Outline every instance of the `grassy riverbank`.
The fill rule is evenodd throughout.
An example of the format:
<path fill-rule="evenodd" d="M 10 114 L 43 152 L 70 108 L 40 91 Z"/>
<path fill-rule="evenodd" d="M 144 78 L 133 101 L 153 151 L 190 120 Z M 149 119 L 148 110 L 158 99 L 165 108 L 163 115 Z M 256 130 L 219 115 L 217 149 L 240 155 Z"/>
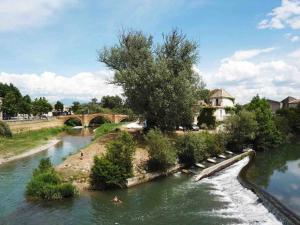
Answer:
<path fill-rule="evenodd" d="M 13 137 L 9 138 L 4 137 L 0 137 L 0 157 L 7 156 L 17 155 L 43 144 L 47 143 L 48 140 L 56 136 L 63 131 L 64 131 L 64 127 L 58 127 L 54 128 L 50 128 L 33 131 L 30 131 L 17 134 L 13 135 Z"/>
<path fill-rule="evenodd" d="M 113 131 L 118 128 L 119 128 L 126 123 L 105 123 L 103 124 L 95 130 L 94 139 L 95 140 L 96 140 L 102 136 Z"/>

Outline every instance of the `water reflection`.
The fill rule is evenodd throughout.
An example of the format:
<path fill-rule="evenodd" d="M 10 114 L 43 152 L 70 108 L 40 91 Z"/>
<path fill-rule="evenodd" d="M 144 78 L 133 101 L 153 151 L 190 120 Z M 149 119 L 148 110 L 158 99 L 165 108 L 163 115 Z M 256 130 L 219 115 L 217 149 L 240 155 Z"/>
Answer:
<path fill-rule="evenodd" d="M 250 169 L 247 174 L 248 179 L 261 187 L 274 196 L 293 211 L 300 216 L 300 142 L 295 143 L 286 145 L 278 149 L 264 152 L 258 153 L 254 163 Z"/>

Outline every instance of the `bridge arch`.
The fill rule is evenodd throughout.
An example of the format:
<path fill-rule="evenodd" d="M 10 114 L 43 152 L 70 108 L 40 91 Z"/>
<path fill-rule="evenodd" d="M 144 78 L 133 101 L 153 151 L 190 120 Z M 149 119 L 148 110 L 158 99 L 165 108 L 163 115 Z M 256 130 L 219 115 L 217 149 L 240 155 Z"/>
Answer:
<path fill-rule="evenodd" d="M 105 123 L 111 123 L 112 121 L 106 118 L 104 117 L 106 116 L 100 115 L 95 115 L 91 117 L 86 121 L 86 126 L 90 126 L 89 127 L 101 125 Z"/>
<path fill-rule="evenodd" d="M 83 122 L 82 118 L 78 116 L 69 116 L 63 119 L 63 124 L 65 124 L 65 125 L 72 121 L 73 120 L 74 122 L 75 127 L 77 125 L 83 126 L 84 125 Z"/>

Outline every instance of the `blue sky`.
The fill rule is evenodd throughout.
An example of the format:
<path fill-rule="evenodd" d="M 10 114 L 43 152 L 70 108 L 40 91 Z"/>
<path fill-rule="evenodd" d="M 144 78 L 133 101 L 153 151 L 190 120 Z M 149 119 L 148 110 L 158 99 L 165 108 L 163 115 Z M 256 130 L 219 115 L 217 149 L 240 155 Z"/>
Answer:
<path fill-rule="evenodd" d="M 0 82 L 12 82 L 19 86 L 22 92 L 34 96 L 45 95 L 52 100 L 61 99 L 75 99 L 86 100 L 95 96 L 99 98 L 105 94 L 121 93 L 121 89 L 108 85 L 105 81 L 111 77 L 112 73 L 108 71 L 103 64 L 97 62 L 97 51 L 103 47 L 113 45 L 117 40 L 117 35 L 122 28 L 136 29 L 153 35 L 156 41 L 161 41 L 161 34 L 169 32 L 173 28 L 177 28 L 183 31 L 187 37 L 199 42 L 199 61 L 195 68 L 204 79 L 209 88 L 223 87 L 236 96 L 238 101 L 242 103 L 247 101 L 255 94 L 279 100 L 286 95 L 300 97 L 299 69 L 300 51 L 300 0 L 243 0 L 132 0 L 128 1 L 112 0 L 89 0 L 83 1 L 71 0 L 0 0 Z M 66 84 L 72 83 L 72 89 Z M 76 87 L 77 92 L 73 91 Z"/>

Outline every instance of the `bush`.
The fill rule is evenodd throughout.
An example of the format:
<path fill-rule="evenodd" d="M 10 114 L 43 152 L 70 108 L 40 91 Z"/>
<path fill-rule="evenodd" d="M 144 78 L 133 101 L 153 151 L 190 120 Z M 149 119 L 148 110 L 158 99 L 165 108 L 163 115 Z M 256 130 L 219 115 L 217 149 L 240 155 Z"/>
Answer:
<path fill-rule="evenodd" d="M 94 164 L 92 168 L 90 177 L 92 187 L 96 189 L 105 189 L 119 187 L 124 187 L 126 183 L 126 179 L 133 175 L 133 164 L 132 166 L 133 155 L 135 151 L 136 144 L 130 134 L 126 132 L 122 132 L 118 138 L 108 143 L 106 147 L 107 151 L 106 155 L 102 156 L 101 158 L 97 157 L 94 158 Z"/>
<path fill-rule="evenodd" d="M 91 177 L 91 184 L 93 188 L 102 190 L 106 189 L 119 187 L 121 188 L 125 187 L 127 177 L 125 172 L 122 168 L 117 165 L 114 164 L 109 160 L 105 157 L 100 158 L 96 156 L 94 159 L 94 166 L 92 167 L 91 174 L 90 179 Z"/>
<path fill-rule="evenodd" d="M 208 157 L 207 145 L 205 140 L 203 136 L 199 134 L 195 134 L 189 133 L 179 137 L 176 141 L 176 145 L 178 157 L 180 162 L 188 165 L 192 165 L 193 164 L 201 161 Z"/>
<path fill-rule="evenodd" d="M 34 170 L 32 180 L 26 185 L 26 193 L 28 196 L 38 198 L 50 200 L 55 200 L 65 198 L 69 198 L 75 196 L 77 192 L 76 188 L 72 184 L 68 183 L 64 183 L 58 173 L 54 169 L 49 158 L 41 160 L 38 168 Z"/>
<path fill-rule="evenodd" d="M 176 145 L 178 157 L 180 162 L 189 165 L 199 162 L 207 158 L 207 157 L 216 155 L 222 153 L 225 149 L 225 138 L 223 134 L 219 134 L 199 133 L 197 134 L 193 133 L 189 133 L 181 136 L 176 140 Z"/>
<path fill-rule="evenodd" d="M 5 122 L 1 121 L 0 122 L 0 136 L 8 137 L 12 137 L 12 133 L 9 127 Z"/>
<path fill-rule="evenodd" d="M 243 109 L 243 110 L 235 114 L 230 115 L 226 120 L 225 123 L 225 127 L 227 134 L 227 138 L 228 146 L 230 149 L 237 150 L 241 150 L 245 147 L 252 144 L 254 141 L 257 135 L 258 129 L 258 124 L 256 120 L 256 116 L 254 112 L 250 112 L 246 110 Z"/>
<path fill-rule="evenodd" d="M 168 138 L 164 136 L 163 135 L 159 130 L 150 130 L 146 136 L 146 142 L 148 146 L 149 160 L 149 161 L 148 165 L 150 170 L 166 170 L 171 166 L 175 164 L 176 160 L 176 150 L 172 145 Z"/>

